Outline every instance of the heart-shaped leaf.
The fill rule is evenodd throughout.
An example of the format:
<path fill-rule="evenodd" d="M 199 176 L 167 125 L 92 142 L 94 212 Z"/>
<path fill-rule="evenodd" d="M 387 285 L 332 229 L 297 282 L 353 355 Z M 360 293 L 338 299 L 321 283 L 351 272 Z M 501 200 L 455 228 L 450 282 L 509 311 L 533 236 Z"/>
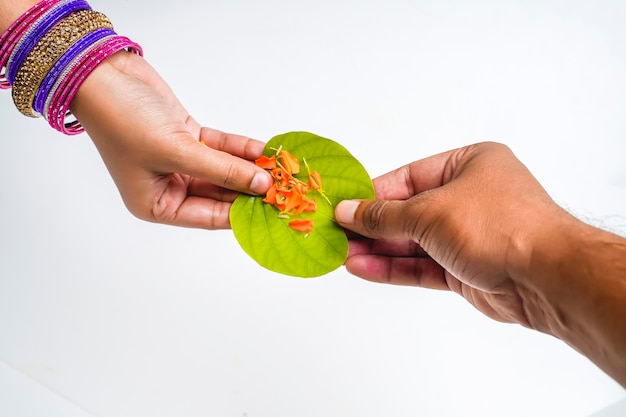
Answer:
<path fill-rule="evenodd" d="M 348 242 L 344 230 L 334 221 L 334 206 L 339 202 L 346 199 L 374 199 L 374 191 L 371 179 L 362 165 L 341 145 L 331 140 L 306 132 L 291 132 L 273 137 L 265 146 L 264 155 L 269 157 L 276 154 L 279 149 L 286 150 L 305 166 L 295 177 L 305 183 L 309 183 L 309 172 L 318 172 L 322 182 L 323 194 L 316 191 L 310 193 L 316 198 L 317 211 L 301 213 L 297 217 L 282 215 L 277 207 L 263 201 L 263 197 L 244 195 L 239 196 L 232 205 L 230 216 L 231 225 L 236 239 L 245 252 L 261 265 L 270 270 L 287 275 L 301 277 L 317 277 L 333 271 L 344 263 L 348 253 Z M 313 219 L 313 227 L 309 234 L 296 230 L 288 225 L 295 219 Z"/>

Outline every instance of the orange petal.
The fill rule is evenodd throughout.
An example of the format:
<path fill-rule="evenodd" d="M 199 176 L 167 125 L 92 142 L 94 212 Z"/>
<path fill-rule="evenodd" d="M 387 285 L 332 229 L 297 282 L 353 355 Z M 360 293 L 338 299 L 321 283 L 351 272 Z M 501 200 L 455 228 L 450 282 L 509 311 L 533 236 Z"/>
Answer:
<path fill-rule="evenodd" d="M 292 213 L 295 216 L 297 216 L 304 212 L 314 212 L 316 208 L 314 201 L 309 200 L 306 196 L 300 196 L 299 198 L 299 202 Z"/>
<path fill-rule="evenodd" d="M 292 211 L 296 211 L 297 213 L 298 208 L 304 204 L 303 198 L 300 194 L 296 193 L 293 193 L 292 195 L 287 198 L 286 202 L 285 207 L 283 211 L 288 213 Z"/>
<path fill-rule="evenodd" d="M 309 174 L 309 181 L 308 185 L 312 188 L 316 190 L 320 190 L 321 188 L 322 183 L 320 174 L 316 171 L 314 171 Z"/>
<path fill-rule="evenodd" d="M 263 202 L 273 205 L 276 204 L 277 190 L 275 185 L 268 189 L 266 196 L 263 200 Z"/>
<path fill-rule="evenodd" d="M 303 210 L 305 212 L 314 212 L 317 210 L 317 206 L 316 201 L 314 198 L 313 200 L 309 200 Z"/>
<path fill-rule="evenodd" d="M 292 154 L 284 150 L 280 151 L 281 162 L 288 174 L 293 175 L 300 173 L 300 165 L 298 159 L 293 156 Z"/>
<path fill-rule="evenodd" d="M 286 176 L 282 176 L 280 180 L 279 187 L 283 190 L 291 190 L 291 184 L 287 176 L 285 175 Z"/>
<path fill-rule="evenodd" d="M 264 169 L 272 169 L 276 168 L 276 158 L 273 154 L 271 157 L 263 156 L 259 157 L 255 162 L 256 165 Z"/>
<path fill-rule="evenodd" d="M 305 232 L 309 235 L 312 231 L 313 225 L 313 220 L 311 219 L 297 219 L 289 222 L 289 226 L 293 229 L 297 231 Z"/>
<path fill-rule="evenodd" d="M 276 195 L 276 202 L 275 204 L 280 208 L 279 204 L 283 206 L 283 208 L 287 201 L 287 198 L 283 192 L 279 190 Z"/>
<path fill-rule="evenodd" d="M 309 191 L 309 186 L 302 182 L 297 182 L 295 186 L 298 192 L 304 195 L 308 193 Z"/>

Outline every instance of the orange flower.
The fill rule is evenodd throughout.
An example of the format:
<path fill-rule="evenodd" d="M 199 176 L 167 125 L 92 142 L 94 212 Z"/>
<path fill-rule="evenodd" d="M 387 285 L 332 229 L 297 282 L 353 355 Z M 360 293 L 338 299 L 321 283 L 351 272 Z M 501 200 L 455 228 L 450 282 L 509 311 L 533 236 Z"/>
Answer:
<path fill-rule="evenodd" d="M 294 176 L 300 172 L 300 163 L 296 157 L 281 148 L 277 150 L 275 155 L 269 156 L 262 156 L 255 161 L 256 165 L 268 171 L 274 179 L 274 183 L 267 192 L 263 202 L 273 205 L 278 209 L 280 217 L 299 216 L 303 213 L 309 213 L 317 211 L 317 204 L 315 198 L 311 199 L 307 195 L 312 188 L 317 192 L 330 202 L 321 189 L 321 175 L 317 172 L 311 172 L 303 158 L 309 176 L 307 184 Z M 289 226 L 295 230 L 305 232 L 307 237 L 312 231 L 313 225 L 313 219 L 297 218 L 289 222 Z"/>

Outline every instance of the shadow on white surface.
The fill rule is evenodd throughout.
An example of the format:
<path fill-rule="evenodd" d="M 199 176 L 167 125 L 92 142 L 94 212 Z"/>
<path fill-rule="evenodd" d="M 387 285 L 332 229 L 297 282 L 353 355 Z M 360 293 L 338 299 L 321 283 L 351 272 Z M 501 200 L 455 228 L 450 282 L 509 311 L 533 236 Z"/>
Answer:
<path fill-rule="evenodd" d="M 0 360 L 0 416 L 7 417 L 94 417 L 89 413 L 70 401 L 39 382 L 25 375 L 4 361 Z"/>
<path fill-rule="evenodd" d="M 626 416 L 626 398 L 622 399 L 624 400 L 619 401 L 612 405 L 605 408 L 594 414 L 588 417 L 622 417 Z"/>

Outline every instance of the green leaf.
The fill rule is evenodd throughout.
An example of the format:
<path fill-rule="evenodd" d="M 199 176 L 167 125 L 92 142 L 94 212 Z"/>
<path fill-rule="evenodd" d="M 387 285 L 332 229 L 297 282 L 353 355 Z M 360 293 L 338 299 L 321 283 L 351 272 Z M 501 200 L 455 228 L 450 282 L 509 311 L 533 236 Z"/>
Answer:
<path fill-rule="evenodd" d="M 334 220 L 334 206 L 339 202 L 346 199 L 374 199 L 374 191 L 371 179 L 362 165 L 341 145 L 331 140 L 306 132 L 291 132 L 273 137 L 265 146 L 264 155 L 269 156 L 274 155 L 277 149 L 284 149 L 301 161 L 301 171 L 296 177 L 305 182 L 309 181 L 303 158 L 311 171 L 318 171 L 322 180 L 322 188 L 330 203 L 321 195 L 316 195 L 317 211 L 313 213 L 304 213 L 297 218 L 310 218 L 314 220 L 313 231 L 308 235 L 290 228 L 288 224 L 294 218 L 281 218 L 277 208 L 262 201 L 264 197 L 241 195 L 233 203 L 230 214 L 231 225 L 235 236 L 243 250 L 263 267 L 282 274 L 299 277 L 317 277 L 333 271 L 345 262 L 348 251 L 348 241 L 344 231 Z"/>

